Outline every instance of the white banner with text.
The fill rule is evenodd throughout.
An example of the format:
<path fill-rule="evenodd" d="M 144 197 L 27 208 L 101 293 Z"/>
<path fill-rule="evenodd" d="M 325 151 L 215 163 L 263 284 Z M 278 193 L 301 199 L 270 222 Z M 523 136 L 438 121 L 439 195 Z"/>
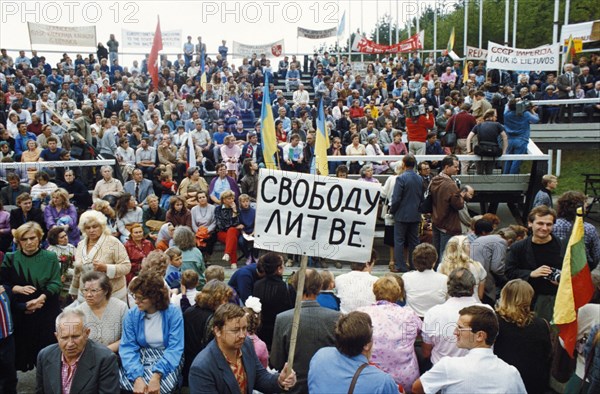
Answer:
<path fill-rule="evenodd" d="M 370 260 L 381 190 L 381 185 L 366 182 L 300 173 L 261 169 L 259 175 L 254 245 L 260 249 L 298 255 L 305 255 L 335 260 L 364 263 Z"/>
<path fill-rule="evenodd" d="M 530 49 L 522 49 L 505 46 L 489 41 L 486 67 L 490 69 L 514 70 L 533 71 L 556 71 L 559 67 L 559 59 L 560 49 L 559 44 L 551 45 L 546 45 Z"/>

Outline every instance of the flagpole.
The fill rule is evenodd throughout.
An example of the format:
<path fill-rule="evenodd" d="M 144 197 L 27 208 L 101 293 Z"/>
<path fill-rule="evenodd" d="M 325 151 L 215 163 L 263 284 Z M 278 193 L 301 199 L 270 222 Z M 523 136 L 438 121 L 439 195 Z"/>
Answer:
<path fill-rule="evenodd" d="M 468 4 L 469 0 L 464 0 L 464 27 L 463 48 L 463 53 L 466 52 L 468 33 Z"/>
<path fill-rule="evenodd" d="M 513 21 L 513 40 L 512 45 L 515 49 L 517 45 L 516 41 L 517 39 L 517 22 L 518 4 L 518 0 L 514 0 L 514 4 Z"/>
<path fill-rule="evenodd" d="M 360 26 L 361 35 L 364 35 L 364 20 L 363 16 L 364 14 L 363 5 L 363 0 L 360 0 L 360 11 L 361 17 L 360 21 L 361 27 Z M 364 56 L 361 52 L 361 63 L 364 62 Z"/>
<path fill-rule="evenodd" d="M 504 45 L 507 46 L 509 45 L 509 26 L 510 0 L 505 0 L 505 18 L 504 23 L 505 21 L 504 34 Z"/>
<path fill-rule="evenodd" d="M 389 29 L 388 33 L 389 37 L 389 44 L 391 47 L 392 43 L 392 6 L 392 2 L 393 1 L 389 0 Z"/>
<path fill-rule="evenodd" d="M 567 25 L 569 24 L 570 5 L 570 0 L 566 0 L 565 7 L 565 11 L 564 24 Z"/>
<path fill-rule="evenodd" d="M 400 29 L 399 10 L 399 3 L 400 2 L 396 1 L 396 24 L 397 22 L 396 31 L 396 42 L 397 44 L 400 40 L 399 38 L 400 36 Z"/>
<path fill-rule="evenodd" d="M 375 0 L 376 2 L 376 26 L 375 24 L 376 30 L 376 43 L 379 44 L 379 5 L 379 0 Z"/>
<path fill-rule="evenodd" d="M 348 2 L 348 30 L 349 34 L 348 43 L 348 62 L 351 63 L 352 61 L 351 55 L 352 53 L 352 38 L 351 19 L 351 15 L 352 13 L 350 7 L 351 9 L 351 4 L 350 0 Z"/>
<path fill-rule="evenodd" d="M 434 5 L 434 10 L 433 31 L 433 43 L 434 59 L 438 58 L 437 57 L 437 19 L 438 7 L 437 0 L 435 0 Z"/>
<path fill-rule="evenodd" d="M 483 13 L 483 0 L 479 0 L 479 47 L 481 50 L 482 46 L 482 33 Z M 465 47 L 464 53 L 466 54 L 466 49 Z"/>

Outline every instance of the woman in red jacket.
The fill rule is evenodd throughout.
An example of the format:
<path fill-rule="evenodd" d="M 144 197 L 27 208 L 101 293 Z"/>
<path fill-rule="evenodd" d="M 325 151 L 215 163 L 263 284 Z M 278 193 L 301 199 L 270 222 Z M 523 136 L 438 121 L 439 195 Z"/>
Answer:
<path fill-rule="evenodd" d="M 126 276 L 127 284 L 137 275 L 141 268 L 142 261 L 148 254 L 154 250 L 154 247 L 149 240 L 145 239 L 142 224 L 136 223 L 131 225 L 130 232 L 130 236 L 124 246 L 131 262 L 131 271 Z"/>

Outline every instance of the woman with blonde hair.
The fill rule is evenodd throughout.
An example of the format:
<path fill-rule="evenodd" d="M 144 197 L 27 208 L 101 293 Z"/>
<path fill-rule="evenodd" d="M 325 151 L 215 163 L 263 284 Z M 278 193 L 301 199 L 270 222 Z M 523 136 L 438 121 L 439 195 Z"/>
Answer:
<path fill-rule="evenodd" d="M 499 333 L 494 346 L 494 353 L 501 359 L 517 368 L 522 378 L 528 393 L 533 394 L 546 392 L 548 388 L 550 364 L 550 360 L 552 349 L 550 338 L 550 326 L 544 319 L 536 317 L 531 308 L 532 301 L 534 296 L 534 288 L 528 283 L 520 279 L 516 279 L 508 282 L 502 290 L 499 302 L 496 308 L 499 322 Z"/>
<path fill-rule="evenodd" d="M 5 255 L 0 270 L 0 283 L 12 292 L 11 303 L 13 305 L 14 341 L 13 355 L 17 370 L 26 371 L 34 369 L 38 352 L 45 347 L 56 342 L 54 335 L 54 321 L 60 312 L 59 297 L 61 288 L 60 265 L 54 252 L 41 249 L 41 244 L 44 234 L 41 226 L 35 222 L 28 222 L 13 230 L 13 236 L 18 247 L 17 251 Z"/>
<path fill-rule="evenodd" d="M 470 256 L 470 244 L 467 237 L 468 236 L 460 235 L 451 238 L 448 242 L 444 251 L 441 264 L 438 267 L 437 271 L 448 276 L 454 269 L 463 268 L 469 269 L 474 276 L 476 281 L 476 285 L 474 291 L 474 296 L 479 300 L 481 300 L 485 292 L 485 279 L 487 275 L 486 271 L 480 263 L 471 259 Z"/>
<path fill-rule="evenodd" d="M 107 226 L 106 217 L 100 212 L 91 210 L 84 213 L 80 216 L 79 227 L 84 237 L 76 247 L 74 268 L 75 269 L 73 281 L 69 292 L 73 297 L 78 296 L 79 303 L 84 302 L 84 297 L 80 289 L 80 278 L 85 272 L 96 271 L 106 273 L 110 280 L 113 289 L 112 296 L 127 302 L 126 276 L 131 269 L 131 264 L 125 247 L 118 239 L 110 234 L 110 230 Z"/>
<path fill-rule="evenodd" d="M 64 189 L 60 188 L 51 193 L 51 200 L 48 206 L 44 210 L 44 217 L 48 231 L 57 226 L 63 227 L 67 233 L 70 243 L 76 245 L 80 240 L 80 232 L 77 226 L 77 211 L 75 206 L 69 202 L 69 197 L 68 192 Z"/>

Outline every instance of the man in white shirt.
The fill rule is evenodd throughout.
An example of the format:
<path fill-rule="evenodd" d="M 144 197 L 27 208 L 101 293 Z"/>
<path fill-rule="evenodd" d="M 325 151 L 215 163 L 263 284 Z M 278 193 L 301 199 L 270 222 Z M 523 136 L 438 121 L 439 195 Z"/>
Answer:
<path fill-rule="evenodd" d="M 377 258 L 377 253 L 373 249 L 370 261 L 365 264 L 361 263 L 352 263 L 351 266 L 352 271 L 336 277 L 335 282 L 337 293 L 341 301 L 340 310 L 344 315 L 356 310 L 361 307 L 372 305 L 376 300 L 373 291 L 373 285 L 378 278 L 370 273 L 371 272 Z"/>
<path fill-rule="evenodd" d="M 526 393 L 525 386 L 517 369 L 503 361 L 494 354 L 492 348 L 498 334 L 499 326 L 497 316 L 491 308 L 476 305 L 460 309 L 457 325 L 453 332 L 457 342 L 455 346 L 468 352 L 464 357 L 445 357 L 413 383 L 412 392 L 416 394 L 440 392 L 444 394 L 457 393 L 496 393 L 517 394 Z"/>
<path fill-rule="evenodd" d="M 294 91 L 293 96 L 293 107 L 294 109 L 302 103 L 308 103 L 309 101 L 309 93 L 304 88 L 304 86 L 301 82 L 298 87 L 298 90 Z"/>
<path fill-rule="evenodd" d="M 448 280 L 448 296 L 450 297 L 445 303 L 431 307 L 425 314 L 422 333 L 423 339 L 423 355 L 425 358 L 430 357 L 431 361 L 434 365 L 445 356 L 450 356 L 461 357 L 467 354 L 467 350 L 456 346 L 456 338 L 453 333 L 460 310 L 466 307 L 474 305 L 481 305 L 474 296 L 473 293 L 476 281 L 472 273 L 467 269 L 456 269 L 450 273 Z"/>

